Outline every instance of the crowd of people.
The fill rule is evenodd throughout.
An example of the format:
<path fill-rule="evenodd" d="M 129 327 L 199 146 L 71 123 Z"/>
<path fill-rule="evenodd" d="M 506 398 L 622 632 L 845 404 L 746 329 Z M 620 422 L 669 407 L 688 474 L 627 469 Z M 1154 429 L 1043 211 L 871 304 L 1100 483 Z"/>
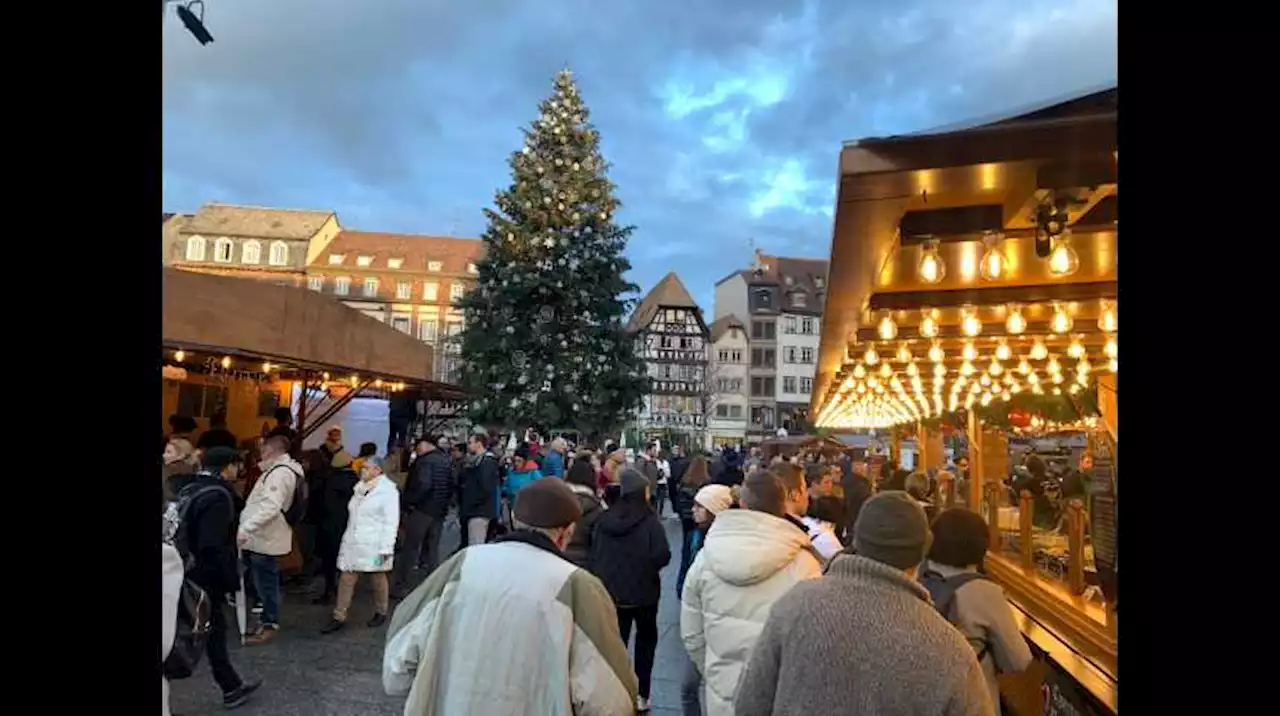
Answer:
<path fill-rule="evenodd" d="M 200 448 L 175 429 L 164 447 L 165 542 L 181 557 L 186 579 L 206 592 L 213 607 L 204 651 L 227 708 L 243 705 L 262 682 L 241 678 L 228 656 L 227 595 L 240 593 L 253 614 L 244 643 L 266 645 L 279 633 L 281 561 L 297 554 L 298 573 L 323 585 L 314 602 L 334 606 L 322 634 L 345 629 L 357 581 L 370 581 L 375 598 L 369 628 L 389 623 L 383 667 L 384 689 L 407 697 L 406 714 L 631 714 L 649 710 L 661 600 L 680 601 L 681 701 L 684 714 L 999 714 L 997 674 L 1025 670 L 1032 658 L 1000 587 L 981 575 L 988 536 L 983 518 L 960 508 L 939 509 L 940 475 L 889 469 L 871 480 L 865 460 L 815 454 L 765 460 L 759 449 L 721 448 L 710 454 L 648 444 L 633 455 L 615 445 L 576 447 L 560 436 L 544 444 L 535 434 L 506 451 L 502 440 L 478 431 L 457 443 L 430 435 L 415 442 L 397 485 L 389 462 L 370 444 L 351 455 L 335 427 L 317 450 L 300 452 L 286 412 L 249 451 L 239 450 L 230 434 Z M 443 525 L 456 518 L 462 540 L 454 554 L 441 554 Z M 679 557 L 667 543 L 665 502 L 681 533 Z M 674 584 L 663 584 L 662 571 L 678 558 Z M 965 480 L 965 465 L 957 460 L 954 474 Z"/>

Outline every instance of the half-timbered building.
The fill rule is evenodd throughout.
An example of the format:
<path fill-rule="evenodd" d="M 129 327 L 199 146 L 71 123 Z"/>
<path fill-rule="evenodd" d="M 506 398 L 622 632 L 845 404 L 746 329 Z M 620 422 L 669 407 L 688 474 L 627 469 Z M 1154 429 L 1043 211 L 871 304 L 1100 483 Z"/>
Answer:
<path fill-rule="evenodd" d="M 670 431 L 687 436 L 686 442 L 701 445 L 707 425 L 706 410 L 709 398 L 708 371 L 709 330 L 700 309 L 675 273 L 671 271 L 645 297 L 631 316 L 627 327 L 635 337 L 638 351 L 646 362 L 651 388 L 637 417 L 637 428 L 647 437 L 657 437 Z"/>

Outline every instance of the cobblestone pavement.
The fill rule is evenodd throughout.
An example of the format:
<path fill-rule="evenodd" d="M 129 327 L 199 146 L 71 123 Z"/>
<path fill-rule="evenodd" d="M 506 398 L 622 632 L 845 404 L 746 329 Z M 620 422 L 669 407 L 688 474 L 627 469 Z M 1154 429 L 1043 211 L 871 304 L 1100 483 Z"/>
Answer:
<path fill-rule="evenodd" d="M 330 608 L 310 604 L 311 595 L 286 592 L 282 609 L 282 630 L 276 642 L 259 647 L 241 647 L 233 634 L 230 657 L 244 678 L 263 678 L 264 684 L 249 703 L 236 711 L 245 716 L 379 716 L 403 713 L 403 699 L 386 696 L 381 686 L 381 660 L 386 628 L 368 629 L 362 625 L 372 614 L 372 596 L 362 581 L 351 610 L 350 627 L 332 636 L 321 636 L 318 631 L 329 619 Z M 659 612 L 659 642 L 653 676 L 651 699 L 653 716 L 677 716 L 679 712 L 679 684 L 684 666 L 679 631 L 679 604 L 674 593 L 680 548 L 679 521 L 670 516 L 664 520 L 674 559 L 663 575 L 663 594 Z M 174 716 L 204 716 L 224 712 L 218 689 L 203 661 L 194 677 L 171 683 L 171 706 Z M 442 546 L 448 551 L 456 547 L 459 537 L 457 525 L 451 521 L 445 524 Z"/>

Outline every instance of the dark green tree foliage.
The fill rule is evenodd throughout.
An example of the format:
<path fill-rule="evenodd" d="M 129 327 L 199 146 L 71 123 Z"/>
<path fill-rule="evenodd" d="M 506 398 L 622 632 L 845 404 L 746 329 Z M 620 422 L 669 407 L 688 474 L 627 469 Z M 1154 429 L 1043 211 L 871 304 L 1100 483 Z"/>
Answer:
<path fill-rule="evenodd" d="M 622 425 L 639 406 L 649 384 L 622 319 L 632 303 L 621 296 L 639 289 L 622 277 L 631 266 L 622 254 L 633 228 L 612 222 L 620 205 L 599 149 L 599 138 L 569 70 L 556 76 L 553 94 L 540 104 L 540 115 L 525 132 L 525 145 L 511 156 L 512 185 L 496 194 L 496 210 L 486 209 L 485 256 L 478 264 L 478 285 L 460 301 L 467 324 L 461 340 L 463 386 L 475 395 L 470 415 L 476 423 L 516 428 L 530 425 L 608 431 Z"/>

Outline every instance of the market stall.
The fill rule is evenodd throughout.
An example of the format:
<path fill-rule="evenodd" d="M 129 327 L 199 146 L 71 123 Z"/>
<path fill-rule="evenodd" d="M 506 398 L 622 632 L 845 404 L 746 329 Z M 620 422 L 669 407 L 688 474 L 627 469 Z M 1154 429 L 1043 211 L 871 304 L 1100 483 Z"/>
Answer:
<path fill-rule="evenodd" d="M 773 438 L 762 441 L 759 446 L 765 459 L 770 460 L 778 454 L 788 459 L 800 453 L 819 453 L 828 457 L 835 457 L 852 449 L 841 441 L 833 437 L 809 436 L 794 436 Z"/>
<path fill-rule="evenodd" d="M 465 395 L 459 388 L 430 380 L 434 355 L 431 347 L 331 299 L 307 290 L 242 279 L 165 268 L 162 328 L 163 419 L 177 412 L 196 419 L 199 428 L 206 428 L 209 415 L 220 410 L 226 414 L 230 431 L 239 436 L 258 436 L 278 406 L 290 406 L 303 440 L 359 396 L 463 402 Z"/>
<path fill-rule="evenodd" d="M 1037 684 L 1038 710 L 1022 688 L 1019 713 L 1117 713 L 1116 516 L 1118 323 L 1116 90 L 1112 88 L 1016 115 L 946 132 L 863 140 L 844 146 L 820 355 L 812 408 L 817 426 L 834 430 L 871 428 L 918 440 L 924 468 L 941 465 L 940 433 L 959 429 L 966 439 L 970 473 L 959 476 L 944 501 L 983 513 L 992 534 L 987 573 L 1004 587 L 1046 669 Z M 1031 453 L 1048 472 L 1029 475 L 1022 464 Z"/>

